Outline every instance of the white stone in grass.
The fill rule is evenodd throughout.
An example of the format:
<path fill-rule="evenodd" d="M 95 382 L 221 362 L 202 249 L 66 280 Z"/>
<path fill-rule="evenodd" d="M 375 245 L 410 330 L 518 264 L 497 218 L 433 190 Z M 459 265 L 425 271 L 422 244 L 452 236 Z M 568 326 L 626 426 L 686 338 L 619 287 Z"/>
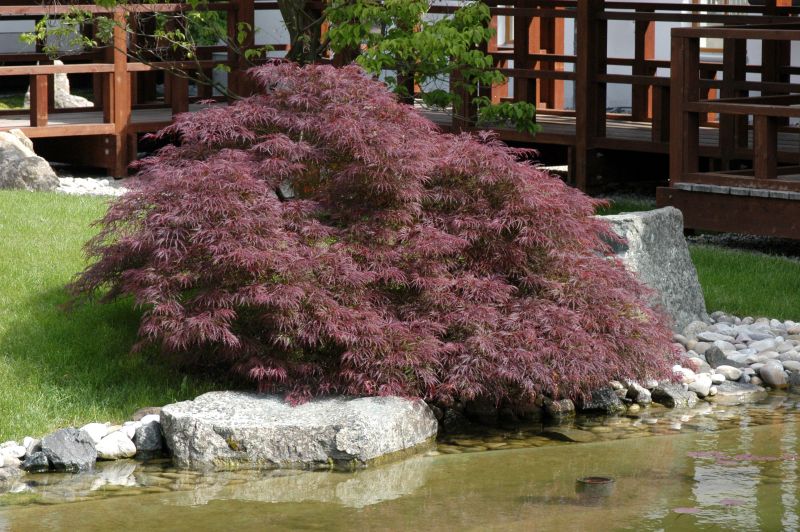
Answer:
<path fill-rule="evenodd" d="M 107 460 L 115 460 L 123 458 L 129 458 L 135 455 L 137 450 L 133 442 L 121 431 L 117 431 L 110 434 L 103 438 L 96 446 L 98 457 Z"/>

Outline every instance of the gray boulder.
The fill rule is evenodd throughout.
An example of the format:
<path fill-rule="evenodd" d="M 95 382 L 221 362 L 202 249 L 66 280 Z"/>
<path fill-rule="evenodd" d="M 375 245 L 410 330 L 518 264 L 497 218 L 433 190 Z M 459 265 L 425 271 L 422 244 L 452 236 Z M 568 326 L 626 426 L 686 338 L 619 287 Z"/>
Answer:
<path fill-rule="evenodd" d="M 33 191 L 53 191 L 59 186 L 59 180 L 47 161 L 35 154 L 31 141 L 20 130 L 12 130 L 7 132 L 0 132 L 0 189 L 17 189 Z"/>
<path fill-rule="evenodd" d="M 21 465 L 22 469 L 29 472 L 44 472 L 49 470 L 50 464 L 48 459 L 44 452 L 38 451 L 28 456 Z"/>
<path fill-rule="evenodd" d="M 781 389 L 787 387 L 788 381 L 782 365 L 776 364 L 770 364 L 766 364 L 758 370 L 760 378 L 768 385 L 773 388 Z"/>
<path fill-rule="evenodd" d="M 604 412 L 602 413 L 613 414 L 623 412 L 627 409 L 613 388 L 608 386 L 593 391 L 588 399 L 584 400 L 581 404 L 581 410 L 585 411 Z"/>
<path fill-rule="evenodd" d="M 156 453 L 161 451 L 163 447 L 163 440 L 161 426 L 160 422 L 155 420 L 148 420 L 146 415 L 144 420 L 140 426 L 136 428 L 133 440 L 136 447 L 137 452 L 142 453 Z"/>
<path fill-rule="evenodd" d="M 652 390 L 652 400 L 657 403 L 661 404 L 670 408 L 690 408 L 696 405 L 698 400 L 697 395 L 693 392 L 684 389 L 681 384 L 667 383 L 662 383 Z"/>
<path fill-rule="evenodd" d="M 544 400 L 544 409 L 548 416 L 557 419 L 562 419 L 567 417 L 571 417 L 575 415 L 575 405 L 570 399 L 554 400 L 550 400 L 549 398 Z"/>
<path fill-rule="evenodd" d="M 742 367 L 743 364 L 728 357 L 719 347 L 712 345 L 705 353 L 705 357 L 707 362 L 711 368 L 717 368 L 721 366 L 726 366 L 736 368 Z"/>
<path fill-rule="evenodd" d="M 672 317 L 674 330 L 681 331 L 691 322 L 707 320 L 707 316 L 703 294 L 683 233 L 683 217 L 680 211 L 671 206 L 651 211 L 628 213 L 601 217 L 609 222 L 615 233 L 628 243 L 614 245 L 617 255 L 629 270 L 635 273 L 643 283 L 656 291 L 657 297 L 653 303 L 662 308 Z"/>
<path fill-rule="evenodd" d="M 189 401 L 164 406 L 161 415 L 161 423 L 166 442 L 178 467 L 198 469 L 275 468 L 311 469 L 337 467 L 344 468 L 363 467 L 382 458 L 396 457 L 428 448 L 436 436 L 437 422 L 430 408 L 421 400 L 409 400 L 397 397 L 333 398 L 316 399 L 298 406 L 290 406 L 282 397 L 238 392 L 211 392 Z"/>
<path fill-rule="evenodd" d="M 92 468 L 96 462 L 97 454 L 93 441 L 90 435 L 84 431 L 74 428 L 68 428 L 59 430 L 44 437 L 41 444 L 42 451 L 49 461 L 53 468 L 59 471 L 76 472 L 87 470 Z"/>
<path fill-rule="evenodd" d="M 627 390 L 627 398 L 642 406 L 646 406 L 652 403 L 652 395 L 650 391 L 637 383 L 631 382 Z"/>

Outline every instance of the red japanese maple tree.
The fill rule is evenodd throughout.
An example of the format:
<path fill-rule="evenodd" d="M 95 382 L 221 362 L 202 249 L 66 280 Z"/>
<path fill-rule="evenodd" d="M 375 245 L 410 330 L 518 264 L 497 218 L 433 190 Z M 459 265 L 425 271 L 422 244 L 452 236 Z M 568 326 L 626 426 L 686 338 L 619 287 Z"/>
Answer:
<path fill-rule="evenodd" d="M 673 356 L 665 317 L 646 306 L 647 291 L 610 254 L 602 238 L 609 228 L 593 215 L 595 201 L 520 158 L 522 154 L 487 136 L 445 134 L 356 67 L 305 66 L 277 62 L 251 71 L 264 92 L 227 107 L 214 107 L 180 117 L 160 134 L 176 136 L 181 141 L 140 162 L 141 183 L 111 206 L 86 250 L 93 261 L 71 286 L 76 294 L 102 294 L 105 299 L 131 294 L 144 309 L 139 331 L 142 343 L 157 343 L 162 353 L 217 360 L 252 379 L 260 390 L 283 390 L 295 401 L 319 394 L 404 395 L 444 401 L 482 397 L 508 401 L 529 400 L 541 393 L 556 397 L 580 396 L 614 378 L 668 377 Z"/>

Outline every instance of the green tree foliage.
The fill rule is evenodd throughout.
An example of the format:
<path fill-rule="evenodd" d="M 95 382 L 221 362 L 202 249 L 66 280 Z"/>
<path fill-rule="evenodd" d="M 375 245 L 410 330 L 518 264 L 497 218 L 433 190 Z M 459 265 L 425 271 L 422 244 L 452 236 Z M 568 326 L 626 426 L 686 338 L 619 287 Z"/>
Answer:
<path fill-rule="evenodd" d="M 328 35 L 331 50 L 336 54 L 357 55 L 355 61 L 371 74 L 382 77 L 392 90 L 408 102 L 413 101 L 415 86 L 420 88 L 417 94 L 425 105 L 441 108 L 453 106 L 464 110 L 464 95 L 469 95 L 477 109 L 477 116 L 464 117 L 484 123 L 509 123 L 523 131 L 535 133 L 538 127 L 535 121 L 535 106 L 527 102 L 504 103 L 494 106 L 489 97 L 478 93 L 478 86 L 486 87 L 507 81 L 505 76 L 495 68 L 493 57 L 479 48 L 493 37 L 495 30 L 488 28 L 491 17 L 488 6 L 480 2 L 470 2 L 459 8 L 452 16 L 432 18 L 429 14 L 432 3 L 428 0 L 332 0 L 325 13 L 331 25 Z"/>

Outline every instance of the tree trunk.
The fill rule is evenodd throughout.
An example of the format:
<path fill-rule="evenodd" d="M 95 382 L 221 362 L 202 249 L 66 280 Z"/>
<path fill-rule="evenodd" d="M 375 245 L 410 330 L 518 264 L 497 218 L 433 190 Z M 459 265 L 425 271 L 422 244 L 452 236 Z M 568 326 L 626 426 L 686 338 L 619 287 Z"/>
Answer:
<path fill-rule="evenodd" d="M 290 49 L 287 55 L 287 59 L 303 64 L 312 63 L 318 59 L 324 48 L 321 42 L 321 31 L 324 18 L 321 10 L 307 6 L 306 0 L 278 0 L 278 5 L 290 36 Z"/>

